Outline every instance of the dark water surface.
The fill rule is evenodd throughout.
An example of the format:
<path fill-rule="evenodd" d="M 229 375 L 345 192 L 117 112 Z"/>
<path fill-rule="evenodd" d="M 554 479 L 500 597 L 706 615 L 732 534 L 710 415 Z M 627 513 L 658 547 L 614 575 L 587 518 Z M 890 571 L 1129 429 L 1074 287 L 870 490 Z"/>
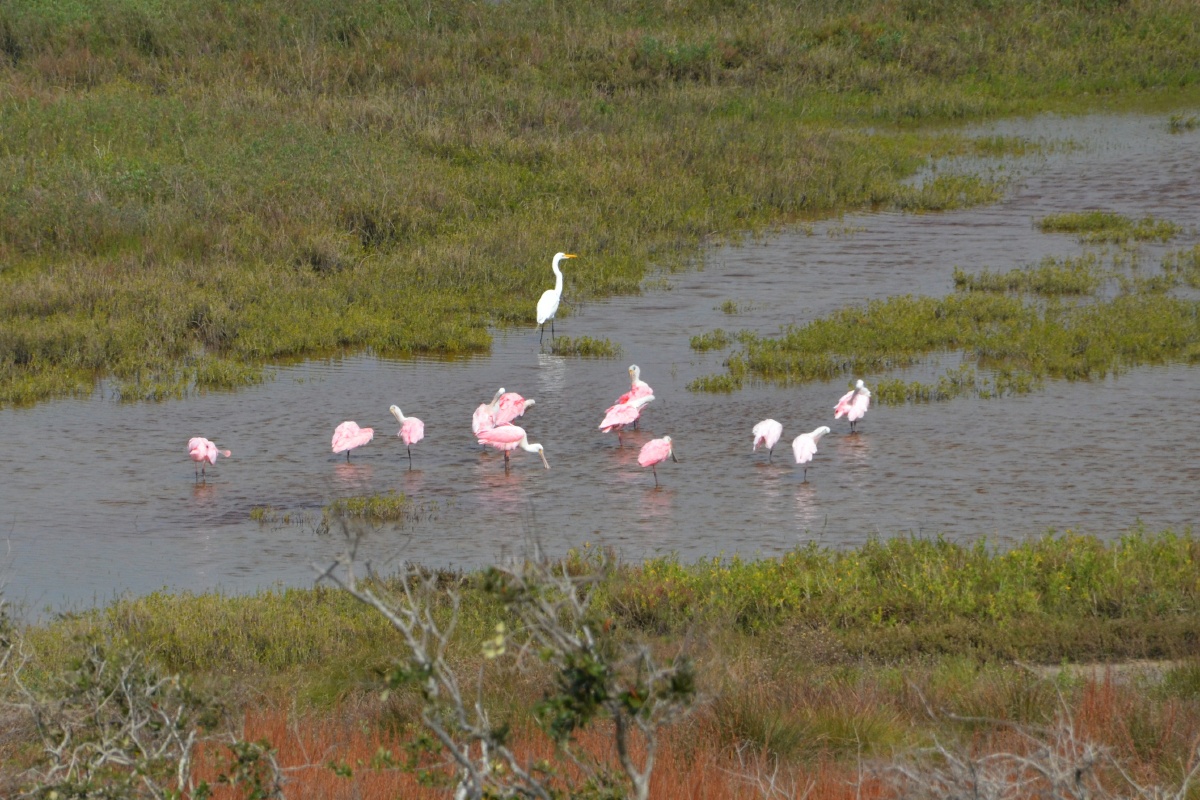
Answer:
<path fill-rule="evenodd" d="M 1095 208 L 1172 220 L 1190 229 L 1172 248 L 1193 244 L 1200 215 L 1200 134 L 1168 135 L 1165 117 L 1108 116 L 1004 122 L 985 131 L 1079 145 L 1016 162 L 996 162 L 1016 178 L 1008 199 L 996 206 L 946 214 L 850 216 L 758 243 L 712 251 L 701 270 L 653 279 L 645 295 L 573 307 L 557 326 L 560 335 L 610 338 L 624 350 L 617 360 L 562 358 L 540 353 L 536 329 L 497 334 L 492 356 L 457 362 L 381 360 L 365 356 L 278 369 L 275 381 L 244 391 L 155 404 L 116 404 L 99 388 L 94 397 L 0 412 L 0 439 L 7 464 L 0 486 L 0 536 L 7 540 L 6 595 L 29 610 L 76 608 L 158 589 L 243 591 L 312 583 L 314 562 L 326 562 L 344 546 L 340 535 L 319 535 L 313 522 L 294 522 L 335 498 L 396 490 L 430 510 L 413 524 L 371 532 L 361 554 L 384 568 L 402 559 L 469 568 L 519 550 L 532 535 L 554 554 L 585 541 L 615 546 L 628 558 L 675 551 L 685 560 L 717 554 L 775 555 L 811 539 L 833 546 L 861 544 L 867 537 L 914 534 L 1009 541 L 1055 528 L 1115 537 L 1142 521 L 1150 530 L 1191 526 L 1200 507 L 1200 370 L 1183 366 L 1148 367 L 1095 383 L 1054 382 L 1026 398 L 872 408 L 855 437 L 831 413 L 845 380 L 791 388 L 753 387 L 732 395 L 689 394 L 684 386 L 696 376 L 721 371 L 722 353 L 694 354 L 688 338 L 718 327 L 773 333 L 852 303 L 904 293 L 943 295 L 952 290 L 952 268 L 1004 270 L 1082 251 L 1072 236 L 1039 234 L 1032 223 L 1047 213 Z M 533 455 L 517 451 L 507 475 L 500 454 L 481 452 L 469 430 L 471 412 L 501 385 L 538 401 L 520 422 L 546 449 L 550 472 Z M 624 447 L 595 429 L 606 407 L 628 387 L 626 367 L 636 362 L 658 398 Z M 681 462 L 660 467 L 661 491 L 636 461 L 637 445 L 663 433 L 674 437 Z M 376 429 L 375 441 L 355 452 L 350 463 L 330 452 L 331 431 L 345 418 Z M 790 439 L 823 423 L 831 426 L 805 482 L 790 458 Z M 411 472 L 387 406 L 393 402 L 426 422 L 426 439 L 415 447 Z M 185 443 L 194 434 L 233 450 L 197 485 Z M 752 425 L 770 415 L 785 425 L 773 465 L 750 450 Z M 260 524 L 249 517 L 257 505 L 292 513 L 293 523 Z M 589 268 L 586 252 L 566 268 L 566 303 L 571 299 L 571 272 Z M 746 311 L 730 316 L 719 309 L 729 299 Z M 920 374 L 958 361 L 949 353 Z"/>

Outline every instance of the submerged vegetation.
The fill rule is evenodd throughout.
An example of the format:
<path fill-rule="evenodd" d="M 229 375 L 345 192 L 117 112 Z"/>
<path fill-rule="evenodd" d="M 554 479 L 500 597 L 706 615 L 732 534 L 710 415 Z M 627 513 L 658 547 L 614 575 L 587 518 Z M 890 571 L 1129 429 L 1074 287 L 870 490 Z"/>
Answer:
<path fill-rule="evenodd" d="M 1099 379 L 1140 364 L 1200 360 L 1200 300 L 1168 294 L 1175 286 L 1200 284 L 1197 249 L 1167 252 L 1159 270 L 1146 275 L 1138 258 L 1118 254 L 1106 265 L 1095 252 L 1063 259 L 1049 257 L 1034 266 L 1001 272 L 953 270 L 954 293 L 941 298 L 898 296 L 840 310 L 800 326 L 791 326 L 777 339 L 742 331 L 735 338 L 744 347 L 727 358 L 727 374 L 697 378 L 688 388 L 697 391 L 732 391 L 749 378 L 788 383 L 885 373 L 919 364 L 935 353 L 959 352 L 966 362 L 945 372 L 935 383 L 909 382 L 885 375 L 876 381 L 875 399 L 883 403 L 939 401 L 966 395 L 987 398 L 1030 392 L 1048 378 L 1075 380 Z M 1048 229 L 1087 232 L 1092 241 L 1125 241 L 1107 232 L 1136 230 L 1153 231 L 1142 238 L 1169 238 L 1180 232 L 1176 225 L 1148 219 L 1134 225 L 1125 217 L 1083 214 L 1054 217 Z M 692 347 L 700 351 L 728 346 L 733 339 L 722 329 L 692 338 Z"/>
<path fill-rule="evenodd" d="M 570 300 L 637 292 L 649 269 L 677 267 L 700 258 L 702 244 L 859 207 L 942 210 L 995 199 L 1001 185 L 976 175 L 944 174 L 917 184 L 909 180 L 931 156 L 1022 151 L 1030 143 L 996 137 L 979 140 L 921 127 L 1043 109 L 1079 110 L 1099 104 L 1180 103 L 1200 78 L 1199 8 L 1181 3 L 966 4 L 937 2 L 674 5 L 515 0 L 503 3 L 237 2 L 230 0 L 106 0 L 59 4 L 17 0 L 0 5 L 0 182 L 0 405 L 87 391 L 105 374 L 122 398 L 155 398 L 254 382 L 265 364 L 287 358 L 368 348 L 379 354 L 463 354 L 490 347 L 489 325 L 529 324 L 557 248 L 582 255 L 564 290 Z"/>

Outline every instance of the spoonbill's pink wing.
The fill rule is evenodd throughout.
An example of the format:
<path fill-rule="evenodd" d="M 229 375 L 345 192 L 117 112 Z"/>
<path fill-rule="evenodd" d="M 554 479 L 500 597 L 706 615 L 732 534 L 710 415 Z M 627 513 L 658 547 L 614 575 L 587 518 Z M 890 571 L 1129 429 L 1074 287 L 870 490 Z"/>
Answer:
<path fill-rule="evenodd" d="M 644 467 L 654 465 L 662 462 L 669 458 L 671 453 L 671 443 L 665 436 L 664 438 L 656 439 L 649 441 L 642 447 L 638 457 L 639 464 Z"/>
<path fill-rule="evenodd" d="M 617 405 L 628 403 L 643 397 L 653 397 L 653 390 L 643 381 L 638 381 L 629 391 L 620 396 L 616 402 Z"/>
<path fill-rule="evenodd" d="M 604 432 L 609 432 L 618 427 L 632 424 L 640 415 L 640 407 L 628 403 L 615 405 L 607 409 L 605 417 L 598 428 Z"/>
<path fill-rule="evenodd" d="M 870 399 L 870 395 L 865 393 L 857 393 L 849 404 L 847 412 L 847 419 L 852 422 L 862 418 L 868 410 Z"/>
<path fill-rule="evenodd" d="M 424 436 L 424 426 L 423 421 L 414 417 L 407 417 L 402 425 L 399 434 L 403 442 L 407 447 L 420 441 Z"/>
<path fill-rule="evenodd" d="M 810 462 L 817 451 L 817 444 L 814 438 L 811 434 L 802 434 L 794 439 L 792 447 L 796 463 L 798 464 Z"/>
<path fill-rule="evenodd" d="M 199 462 L 205 460 L 206 457 L 207 447 L 212 443 L 204 437 L 194 437 L 189 440 L 188 445 L 189 457 L 194 461 Z"/>
<path fill-rule="evenodd" d="M 475 411 L 472 418 L 472 433 L 477 434 L 496 426 L 491 409 L 489 404 L 481 404 Z"/>
<path fill-rule="evenodd" d="M 524 429 L 513 425 L 503 425 L 478 433 L 478 444 L 489 445 L 503 451 L 515 449 L 526 436 Z"/>
<path fill-rule="evenodd" d="M 510 423 L 516 418 L 524 414 L 528 402 L 520 395 L 514 392 L 508 392 L 501 396 L 498 402 L 496 410 L 492 416 L 496 425 L 502 425 Z"/>
<path fill-rule="evenodd" d="M 374 432 L 372 428 L 360 428 L 354 421 L 345 421 L 336 427 L 332 440 L 332 452 L 337 453 L 356 448 L 372 440 Z"/>
<path fill-rule="evenodd" d="M 758 423 L 753 427 L 752 432 L 754 436 L 754 442 L 753 449 L 757 450 L 760 445 L 764 446 L 768 449 L 772 449 L 779 440 L 782 434 L 782 424 L 773 419 L 767 419 Z"/>
<path fill-rule="evenodd" d="M 850 411 L 852 402 L 856 393 L 855 389 L 841 397 L 834 409 L 835 413 L 835 419 L 839 419 Z"/>

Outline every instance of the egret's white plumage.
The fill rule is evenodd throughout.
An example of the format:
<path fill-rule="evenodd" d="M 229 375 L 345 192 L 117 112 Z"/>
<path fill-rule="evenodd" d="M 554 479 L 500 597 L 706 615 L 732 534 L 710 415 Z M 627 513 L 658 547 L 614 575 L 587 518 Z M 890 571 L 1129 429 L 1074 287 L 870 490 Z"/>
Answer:
<path fill-rule="evenodd" d="M 537 304 L 537 322 L 542 328 L 541 336 L 544 336 L 544 325 L 548 320 L 552 326 L 552 339 L 554 335 L 553 321 L 559 307 L 563 288 L 563 276 L 559 266 L 562 260 L 578 257 L 574 254 L 559 252 L 553 258 L 552 267 L 555 277 L 555 287 L 544 292 Z"/>

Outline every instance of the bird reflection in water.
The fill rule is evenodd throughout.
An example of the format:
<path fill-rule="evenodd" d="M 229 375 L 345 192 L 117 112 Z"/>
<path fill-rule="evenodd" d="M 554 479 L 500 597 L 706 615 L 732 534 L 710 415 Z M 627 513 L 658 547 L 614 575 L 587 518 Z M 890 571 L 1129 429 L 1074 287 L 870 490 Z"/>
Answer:
<path fill-rule="evenodd" d="M 824 529 L 827 519 L 817 497 L 817 488 L 812 482 L 796 484 L 794 496 L 794 512 L 793 516 L 799 530 L 813 532 Z"/>
<path fill-rule="evenodd" d="M 192 497 L 192 505 L 199 507 L 205 507 L 213 504 L 217 496 L 216 492 L 217 488 L 215 484 L 209 484 L 205 481 L 201 481 L 193 484 Z"/>
<path fill-rule="evenodd" d="M 838 436 L 835 444 L 837 456 L 844 466 L 854 469 L 867 469 L 870 465 L 871 437 L 857 432 L 854 436 L 846 435 Z"/>
<path fill-rule="evenodd" d="M 638 540 L 643 544 L 652 547 L 666 544 L 675 528 L 674 523 L 675 512 L 674 508 L 677 489 L 667 486 L 646 486 L 640 494 L 640 512 L 637 524 L 642 533 Z"/>
<path fill-rule="evenodd" d="M 338 462 L 334 468 L 334 484 L 340 490 L 369 490 L 373 471 L 373 467 L 368 464 L 345 462 Z"/>

